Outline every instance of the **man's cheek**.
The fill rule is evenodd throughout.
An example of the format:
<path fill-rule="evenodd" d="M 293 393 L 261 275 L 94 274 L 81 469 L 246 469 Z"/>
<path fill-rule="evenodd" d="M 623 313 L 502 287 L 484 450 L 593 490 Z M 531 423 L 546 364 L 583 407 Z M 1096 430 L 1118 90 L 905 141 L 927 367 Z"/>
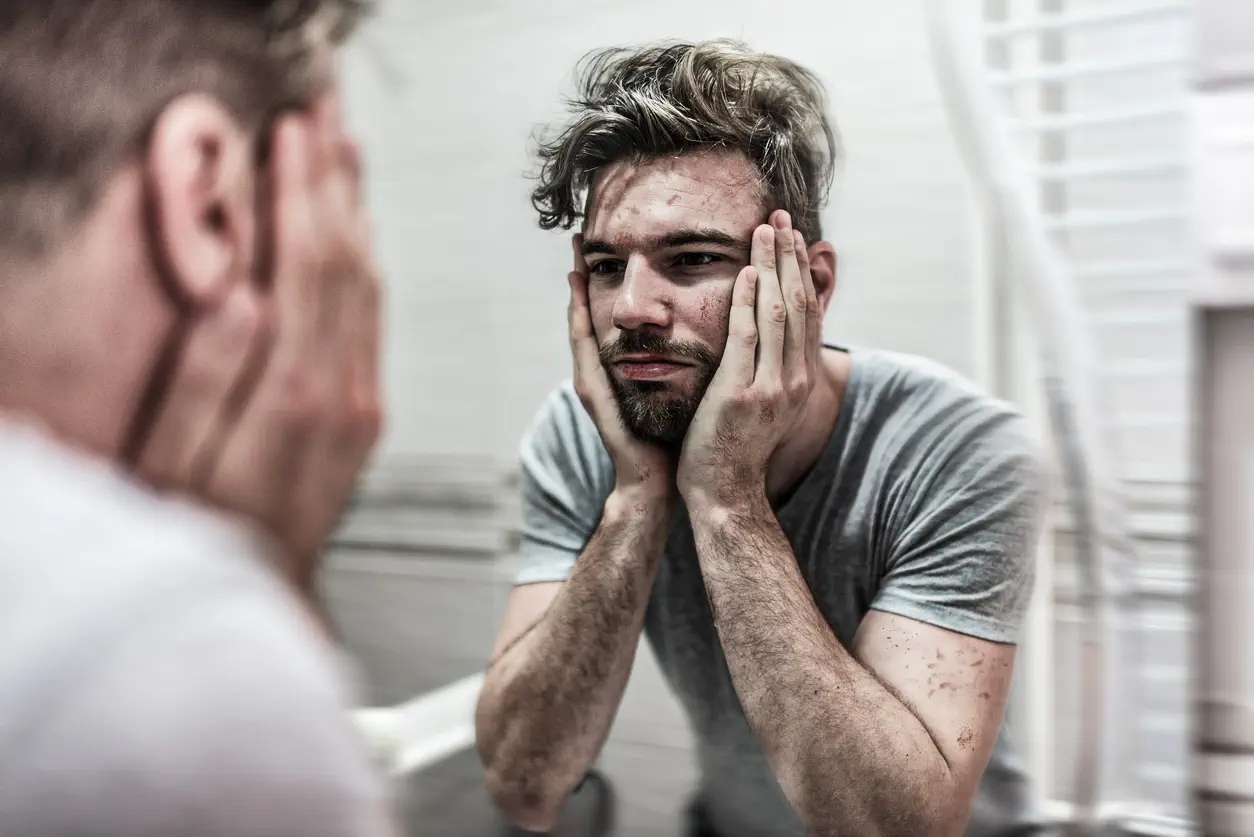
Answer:
<path fill-rule="evenodd" d="M 702 325 L 708 327 L 712 317 L 713 305 L 709 295 L 701 299 L 699 313 L 699 318 Z"/>
<path fill-rule="evenodd" d="M 698 319 L 705 332 L 715 328 L 726 329 L 730 306 L 730 297 L 716 292 L 709 292 L 701 297 L 698 308 Z"/>
<path fill-rule="evenodd" d="M 589 313 L 595 337 L 603 344 L 613 330 L 613 299 L 605 295 L 592 291 L 589 295 Z"/>

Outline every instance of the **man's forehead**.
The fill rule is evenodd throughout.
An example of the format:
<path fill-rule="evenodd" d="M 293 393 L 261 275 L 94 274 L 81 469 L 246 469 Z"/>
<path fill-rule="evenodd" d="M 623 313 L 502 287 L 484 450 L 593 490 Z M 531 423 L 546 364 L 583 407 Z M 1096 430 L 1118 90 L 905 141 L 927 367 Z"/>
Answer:
<path fill-rule="evenodd" d="M 711 151 L 629 162 L 621 161 L 606 167 L 598 176 L 589 195 L 585 237 L 627 248 L 660 243 L 675 236 L 705 231 L 726 238 L 748 241 L 754 227 L 765 219 L 767 210 L 757 174 L 743 154 L 723 151 Z"/>

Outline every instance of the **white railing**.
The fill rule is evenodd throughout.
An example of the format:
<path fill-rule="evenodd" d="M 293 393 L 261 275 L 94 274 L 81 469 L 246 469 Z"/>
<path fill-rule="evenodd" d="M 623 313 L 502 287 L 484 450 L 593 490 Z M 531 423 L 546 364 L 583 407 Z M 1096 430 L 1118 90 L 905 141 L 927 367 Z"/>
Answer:
<path fill-rule="evenodd" d="M 1155 54 L 1061 66 L 1049 64 L 1029 67 L 1008 72 L 990 73 L 989 81 L 994 87 L 1001 88 L 1057 82 L 1068 82 L 1097 77 L 1130 73 L 1163 68 L 1182 67 L 1186 56 L 1182 51 Z"/>
<path fill-rule="evenodd" d="M 1162 0 L 1130 7 L 1057 14 L 1027 18 L 1001 23 L 991 23 L 983 26 L 983 35 L 989 42 L 1019 37 L 1078 30 L 1129 23 L 1188 13 L 1188 6 L 1179 0 Z"/>
<path fill-rule="evenodd" d="M 1188 431 L 1180 414 L 1115 415 L 1094 409 L 1090 388 L 1107 389 L 1113 372 L 1089 345 L 1094 329 L 1175 327 L 1184 317 L 1148 310 L 1093 312 L 1081 306 L 1073 283 L 1101 278 L 1133 283 L 1152 275 L 1184 280 L 1188 265 L 1174 257 L 1084 264 L 1067 259 L 1058 240 L 1081 235 L 1126 234 L 1142 227 L 1181 227 L 1188 217 L 1184 206 L 1172 203 L 1075 208 L 1057 190 L 1047 206 L 1040 199 L 1043 189 L 1099 180 L 1184 176 L 1184 159 L 1163 156 L 1074 161 L 1063 157 L 1070 131 L 1180 120 L 1184 103 L 1112 101 L 1112 107 L 1067 113 L 1065 91 L 1076 85 L 1102 83 L 1108 76 L 1184 73 L 1184 48 L 1079 61 L 1060 57 L 1064 36 L 1078 29 L 1120 26 L 1188 12 L 1185 4 L 1162 2 L 990 22 L 963 45 L 955 17 L 974 13 L 973 5 L 941 1 L 927 4 L 939 54 L 938 69 L 962 147 L 984 202 L 984 216 L 999 226 L 992 235 L 1015 252 L 1001 274 L 1014 275 L 1037 331 L 1045 330 L 1044 351 L 1055 356 L 1042 371 L 1058 370 L 1065 397 L 1078 412 L 1079 450 L 1105 461 L 1069 463 L 1099 477 L 1093 491 L 1121 498 L 1125 490 L 1109 480 L 1115 454 L 1108 436 L 1084 427 L 1089 422 L 1123 430 Z M 1067 791 L 1081 805 L 1048 804 L 1092 828 L 1126 807 L 1158 814 L 1136 789 L 1137 784 L 1185 786 L 1183 765 L 1153 762 L 1133 767 L 1126 751 L 1113 755 L 1109 748 L 1128 748 L 1127 738 L 1153 733 L 1183 741 L 1184 720 L 1169 722 L 1158 710 L 1140 714 L 1127 701 L 1139 693 L 1138 673 L 1119 644 L 1152 628 L 1126 613 L 1136 594 L 1168 594 L 1182 604 L 1188 592 L 1179 585 L 1136 582 L 1113 567 L 1128 568 L 1141 527 L 1111 519 L 1109 506 L 1086 514 L 1088 527 L 1126 527 L 1119 547 L 1100 537 L 1098 551 L 1076 565 L 1081 569 L 1096 559 L 1096 573 L 1080 580 L 1077 601 L 1060 600 L 1053 585 L 1075 569 L 1053 566 L 1060 540 L 1050 537 L 1037 577 L 1047 590 L 1036 597 L 1023 651 L 1032 740 L 1050 742 L 1052 753 L 1030 753 L 1037 778 L 1050 783 L 1058 728 L 1039 692 L 1052 693 L 1060 679 L 1054 667 L 1054 632 L 1060 623 L 1078 621 L 1089 656 L 1079 669 L 1085 694 L 1076 708 L 1081 717 L 1079 733 L 1071 733 L 1077 770 Z M 1182 476 L 1147 456 L 1141 473 L 1178 481 Z M 981 44 L 1002 49 L 1011 59 L 992 69 L 980 55 Z M 1045 161 L 1027 160 L 1011 139 L 1034 141 Z M 1181 633 L 1188 625 L 1169 617 L 1158 616 L 1152 627 Z M 1029 112 L 1025 118 L 1007 113 L 1002 101 Z M 1034 41 L 1053 37 L 1049 50 Z M 1106 621 L 1119 614 L 1117 631 Z M 1011 10 L 1029 5 L 1008 0 Z"/>

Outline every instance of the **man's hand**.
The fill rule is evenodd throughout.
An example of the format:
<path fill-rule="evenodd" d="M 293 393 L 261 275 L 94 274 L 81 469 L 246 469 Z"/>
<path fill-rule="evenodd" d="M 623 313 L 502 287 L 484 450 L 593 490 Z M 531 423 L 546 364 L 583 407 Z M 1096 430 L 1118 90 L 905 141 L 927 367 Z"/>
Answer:
<path fill-rule="evenodd" d="M 592 418 L 611 457 L 616 473 L 615 491 L 667 498 L 673 495 L 675 464 L 672 455 L 659 446 L 643 442 L 633 437 L 624 425 L 620 415 L 617 400 L 600 357 L 597 339 L 593 328 L 588 296 L 589 268 L 581 252 L 582 236 L 573 236 L 574 268 L 568 275 L 571 293 L 568 315 L 570 339 L 574 370 L 574 388 L 584 407 Z"/>
<path fill-rule="evenodd" d="M 790 216 L 781 210 L 772 214 L 769 225 L 760 225 L 754 233 L 750 265 L 740 272 L 734 287 L 727 342 L 721 364 L 698 409 L 684 441 L 678 471 L 678 488 L 690 506 L 697 500 L 719 504 L 765 495 L 768 461 L 800 417 L 816 380 L 820 340 L 821 313 L 811 275 L 803 236 L 792 229 Z"/>
<path fill-rule="evenodd" d="M 335 529 L 380 432 L 379 355 L 379 284 L 371 261 L 368 223 L 360 195 L 360 165 L 355 146 L 344 136 L 332 99 L 312 114 L 283 115 L 274 128 L 270 196 L 273 205 L 271 257 L 257 284 L 230 288 L 219 306 L 196 319 L 149 442 L 138 464 L 138 472 L 162 488 L 181 491 L 260 524 L 278 545 L 286 570 L 302 588 L 307 585 L 325 541 Z"/>

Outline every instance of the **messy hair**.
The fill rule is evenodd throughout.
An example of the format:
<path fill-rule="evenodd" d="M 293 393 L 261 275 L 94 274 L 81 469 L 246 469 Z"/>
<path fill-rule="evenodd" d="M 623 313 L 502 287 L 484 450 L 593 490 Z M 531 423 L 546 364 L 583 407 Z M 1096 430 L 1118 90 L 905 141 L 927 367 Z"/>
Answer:
<path fill-rule="evenodd" d="M 601 168 L 620 160 L 641 160 L 707 149 L 743 151 L 754 167 L 771 208 L 785 208 L 808 242 L 821 238 L 819 214 L 829 194 L 838 155 L 838 137 L 827 115 L 824 87 L 814 74 L 788 59 L 755 52 L 739 41 L 721 39 L 697 43 L 664 43 L 635 48 L 611 48 L 588 54 L 577 68 L 577 95 L 568 102 L 573 119 L 552 138 L 539 140 L 536 155 L 541 166 L 532 198 L 542 229 L 569 228 L 582 218 L 587 191 Z"/>
<path fill-rule="evenodd" d="M 90 213 L 110 178 L 141 150 L 162 109 L 182 94 L 200 92 L 215 96 L 249 131 L 258 129 L 280 111 L 310 105 L 331 81 L 325 47 L 340 44 L 369 10 L 369 0 L 0 0 L 0 251 L 35 259 L 58 244 Z"/>

